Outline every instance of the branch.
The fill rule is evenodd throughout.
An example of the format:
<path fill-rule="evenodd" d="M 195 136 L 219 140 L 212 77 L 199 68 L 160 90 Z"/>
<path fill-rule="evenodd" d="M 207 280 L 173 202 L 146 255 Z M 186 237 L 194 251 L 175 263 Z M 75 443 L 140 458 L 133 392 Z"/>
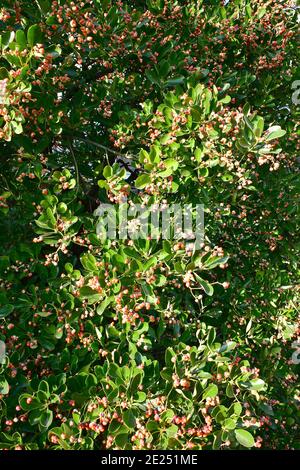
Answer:
<path fill-rule="evenodd" d="M 68 143 L 69 149 L 73 160 L 76 173 L 77 187 L 76 193 L 77 192 L 78 192 L 80 181 L 80 175 L 78 165 L 73 148 L 73 146 L 71 140 L 69 140 Z"/>
<path fill-rule="evenodd" d="M 87 75 L 89 74 L 85 74 L 86 78 L 84 82 L 79 83 L 75 85 L 71 88 L 67 90 L 63 97 L 63 100 L 70 99 L 74 94 L 80 90 L 81 90 L 82 86 L 87 85 L 92 82 L 95 81 L 109 73 L 113 72 L 113 69 L 108 69 L 104 71 L 99 71 L 99 70 L 89 76 Z"/>

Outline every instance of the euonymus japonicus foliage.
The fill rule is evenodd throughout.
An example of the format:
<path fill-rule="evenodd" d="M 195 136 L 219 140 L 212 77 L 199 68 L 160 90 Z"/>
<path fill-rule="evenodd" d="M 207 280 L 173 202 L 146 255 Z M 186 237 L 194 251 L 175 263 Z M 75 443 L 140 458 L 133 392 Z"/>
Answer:
<path fill-rule="evenodd" d="M 134 1 L 2 0 L 0 11 L 0 380 L 0 449 L 197 449 L 299 449 L 299 305 L 299 243 L 296 236 L 299 229 L 299 174 L 297 160 L 299 129 L 299 57 L 296 44 L 298 8 L 296 1 L 212 0 L 175 1 L 160 0 Z M 99 237 L 94 212 L 101 202 L 117 206 L 126 198 L 129 205 L 203 204 L 205 215 L 205 238 L 199 247 L 187 240 L 164 240 L 158 237 L 110 240 Z"/>

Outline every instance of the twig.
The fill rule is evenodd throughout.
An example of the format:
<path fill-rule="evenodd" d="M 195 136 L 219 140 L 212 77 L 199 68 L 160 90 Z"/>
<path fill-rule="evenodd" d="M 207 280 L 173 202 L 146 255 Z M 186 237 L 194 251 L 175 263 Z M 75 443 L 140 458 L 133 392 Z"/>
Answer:
<path fill-rule="evenodd" d="M 73 148 L 71 140 L 69 140 L 68 143 L 69 148 L 74 164 L 76 174 L 76 178 L 77 184 L 76 193 L 78 192 L 80 183 L 80 175 L 78 165 Z"/>
<path fill-rule="evenodd" d="M 102 149 L 115 155 L 119 157 L 122 157 L 128 160 L 129 163 L 130 161 L 127 156 L 104 145 L 90 140 L 88 139 L 84 139 L 79 137 L 75 137 L 75 139 L 81 141 L 81 142 L 85 142 L 89 144 Z M 133 155 L 128 155 L 130 156 L 134 158 L 136 157 Z"/>

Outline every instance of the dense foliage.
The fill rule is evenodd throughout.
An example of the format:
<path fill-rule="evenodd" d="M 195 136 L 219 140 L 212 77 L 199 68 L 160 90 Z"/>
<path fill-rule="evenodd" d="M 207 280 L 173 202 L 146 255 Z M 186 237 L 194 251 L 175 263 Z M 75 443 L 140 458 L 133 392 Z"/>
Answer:
<path fill-rule="evenodd" d="M 0 11 L 0 338 L 7 348 L 0 365 L 0 449 L 196 449 L 299 448 L 300 411 L 299 370 L 299 278 L 297 233 L 299 229 L 299 140 L 299 106 L 294 82 L 300 78 L 296 43 L 298 7 L 293 0 L 237 0 L 135 1 L 3 0 Z M 205 204 L 205 241 L 199 248 L 189 241 L 165 240 L 152 238 L 105 240 L 97 235 L 95 210 L 101 202 L 119 204 L 126 196 L 129 204 Z"/>

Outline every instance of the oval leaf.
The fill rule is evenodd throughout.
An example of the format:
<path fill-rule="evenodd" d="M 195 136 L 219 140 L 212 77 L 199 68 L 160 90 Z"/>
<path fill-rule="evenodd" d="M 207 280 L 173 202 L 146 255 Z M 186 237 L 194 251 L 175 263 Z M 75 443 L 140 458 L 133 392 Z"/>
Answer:
<path fill-rule="evenodd" d="M 255 443 L 253 436 L 247 431 L 243 429 L 236 429 L 235 431 L 235 435 L 238 442 L 243 446 L 249 448 L 253 447 Z"/>

